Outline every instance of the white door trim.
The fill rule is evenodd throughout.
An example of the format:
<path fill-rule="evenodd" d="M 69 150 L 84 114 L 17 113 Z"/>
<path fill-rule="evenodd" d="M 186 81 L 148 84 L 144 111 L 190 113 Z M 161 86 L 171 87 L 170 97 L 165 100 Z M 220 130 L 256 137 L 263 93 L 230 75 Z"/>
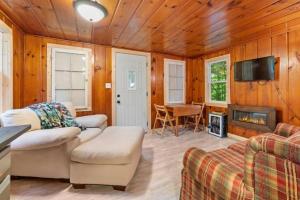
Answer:
<path fill-rule="evenodd" d="M 117 53 L 119 53 L 135 55 L 145 56 L 147 59 L 147 93 L 148 91 L 147 103 L 148 129 L 151 129 L 151 53 L 136 51 L 128 50 L 124 49 L 112 48 L 112 125 L 116 125 L 116 98 L 115 100 L 116 94 L 116 57 Z"/>

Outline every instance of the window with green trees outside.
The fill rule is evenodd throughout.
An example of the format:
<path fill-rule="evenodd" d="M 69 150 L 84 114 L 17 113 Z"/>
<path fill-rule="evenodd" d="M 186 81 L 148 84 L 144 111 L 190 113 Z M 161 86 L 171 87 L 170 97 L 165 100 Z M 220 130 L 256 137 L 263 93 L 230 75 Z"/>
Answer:
<path fill-rule="evenodd" d="M 206 74 L 206 101 L 207 103 L 218 104 L 228 104 L 230 100 L 229 99 L 229 88 L 227 84 L 228 84 L 230 68 L 229 69 L 230 63 L 230 56 L 229 54 L 205 60 Z"/>
<path fill-rule="evenodd" d="M 227 72 L 226 61 L 222 61 L 220 62 L 212 63 L 210 67 L 211 72 L 210 73 L 210 93 L 211 101 L 222 102 L 226 101 L 226 97 L 227 91 L 226 93 L 227 88 L 226 83 L 227 85 Z"/>

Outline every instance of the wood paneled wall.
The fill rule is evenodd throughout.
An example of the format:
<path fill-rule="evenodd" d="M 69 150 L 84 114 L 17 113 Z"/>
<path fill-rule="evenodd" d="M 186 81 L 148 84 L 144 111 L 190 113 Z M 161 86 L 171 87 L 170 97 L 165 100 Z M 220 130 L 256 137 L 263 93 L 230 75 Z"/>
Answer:
<path fill-rule="evenodd" d="M 11 28 L 13 33 L 13 85 L 13 107 L 16 108 L 20 108 L 22 105 L 21 99 L 22 95 L 22 91 L 21 87 L 22 83 L 23 68 L 24 62 L 24 33 L 18 26 L 13 23 L 14 22 L 0 10 L 0 20 L 1 20 Z"/>
<path fill-rule="evenodd" d="M 260 36 L 245 43 L 235 45 L 228 49 L 220 51 L 189 60 L 191 67 L 197 69 L 197 73 L 193 79 L 193 84 L 197 92 L 194 92 L 195 98 L 203 98 L 205 94 L 203 86 L 199 86 L 199 83 L 195 80 L 204 78 L 204 60 L 208 58 L 214 57 L 230 53 L 231 57 L 231 78 L 230 85 L 231 103 L 241 105 L 266 106 L 275 107 L 277 111 L 277 122 L 286 122 L 291 124 L 300 125 L 300 105 L 299 101 L 300 97 L 300 86 L 299 82 L 300 72 L 300 26 L 294 21 L 270 28 L 269 34 L 260 35 Z M 244 82 L 234 82 L 234 76 L 233 63 L 238 61 L 260 57 L 268 56 L 272 55 L 276 57 L 278 61 L 276 65 L 276 81 Z M 248 137 L 259 134 L 259 132 L 234 126 L 229 126 L 229 132 L 238 135 Z M 209 106 L 207 112 L 217 110 L 226 112 L 226 109 Z"/>
<path fill-rule="evenodd" d="M 163 105 L 164 105 L 164 59 L 185 60 L 185 58 L 184 57 L 168 55 L 167 54 L 155 53 L 151 53 L 151 104 L 151 116 L 152 126 L 150 127 L 153 127 L 156 112 L 155 111 L 154 104 Z M 186 66 L 187 76 L 187 88 L 189 88 L 191 82 L 189 80 L 189 76 L 188 69 Z M 187 101 L 189 101 L 189 93 L 187 90 Z"/>
<path fill-rule="evenodd" d="M 24 106 L 39 102 L 47 101 L 47 43 L 66 45 L 79 47 L 92 48 L 94 59 L 94 66 L 100 66 L 102 70 L 94 71 L 92 76 L 93 82 L 93 93 L 92 91 L 93 98 L 92 102 L 93 110 L 92 112 L 82 112 L 77 114 L 81 115 L 103 113 L 107 114 L 109 117 L 109 123 L 111 124 L 111 111 L 112 98 L 111 89 L 105 89 L 105 82 L 111 82 L 111 47 L 97 45 L 51 38 L 31 35 L 25 35 L 25 59 L 23 83 L 24 94 L 22 100 Z M 184 60 L 184 57 L 174 56 L 156 53 L 152 53 L 151 81 L 152 123 L 154 122 L 155 116 L 154 104 L 164 104 L 164 58 L 180 60 Z M 190 102 L 192 101 L 190 89 L 192 85 L 190 80 L 191 72 L 187 67 L 187 101 Z"/>
<path fill-rule="evenodd" d="M 22 98 L 23 106 L 25 106 L 39 102 L 47 101 L 47 44 L 57 44 L 88 48 L 92 49 L 93 61 L 93 69 L 100 67 L 100 70 L 92 70 L 92 91 L 92 112 L 81 112 L 77 115 L 104 113 L 109 117 L 109 124 L 111 124 L 111 103 L 112 99 L 111 94 L 111 89 L 105 89 L 105 82 L 111 82 L 111 47 L 71 41 L 57 39 L 30 35 L 25 35 L 25 59 L 23 83 L 22 89 L 24 90 L 24 94 Z"/>

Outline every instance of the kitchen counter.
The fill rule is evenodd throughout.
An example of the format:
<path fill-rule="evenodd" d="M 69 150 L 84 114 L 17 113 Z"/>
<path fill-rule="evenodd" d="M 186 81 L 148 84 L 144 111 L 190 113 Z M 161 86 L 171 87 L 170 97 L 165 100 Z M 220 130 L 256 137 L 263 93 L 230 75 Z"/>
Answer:
<path fill-rule="evenodd" d="M 7 146 L 14 140 L 30 129 L 32 127 L 29 125 L 24 125 L 20 126 L 15 126 L 0 128 L 0 150 L 4 149 Z"/>

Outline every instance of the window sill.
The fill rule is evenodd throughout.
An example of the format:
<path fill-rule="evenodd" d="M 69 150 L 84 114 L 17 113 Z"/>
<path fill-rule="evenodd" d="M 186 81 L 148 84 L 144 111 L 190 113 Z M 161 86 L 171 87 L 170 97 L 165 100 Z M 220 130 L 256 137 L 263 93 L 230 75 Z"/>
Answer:
<path fill-rule="evenodd" d="M 205 102 L 206 106 L 218 107 L 227 108 L 228 107 L 228 103 L 223 103 L 225 104 L 221 103 L 214 103 L 208 102 L 210 103 L 206 103 Z"/>
<path fill-rule="evenodd" d="M 75 111 L 78 112 L 90 112 L 93 110 L 90 108 L 75 108 Z"/>

